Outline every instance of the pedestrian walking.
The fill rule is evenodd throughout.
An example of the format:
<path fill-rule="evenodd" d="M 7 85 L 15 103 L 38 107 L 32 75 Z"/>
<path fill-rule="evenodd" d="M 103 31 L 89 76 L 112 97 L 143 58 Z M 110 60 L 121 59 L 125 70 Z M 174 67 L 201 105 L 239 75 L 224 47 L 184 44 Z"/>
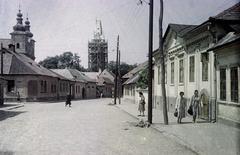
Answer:
<path fill-rule="evenodd" d="M 185 97 L 184 96 L 184 92 L 180 92 L 179 96 L 180 95 L 176 100 L 175 108 L 177 112 L 177 123 L 181 123 L 183 117 L 184 119 L 186 115 L 186 113 L 187 101 Z"/>
<path fill-rule="evenodd" d="M 139 92 L 139 97 L 140 97 L 139 106 L 138 109 L 140 113 L 140 115 L 137 116 L 146 116 L 144 115 L 144 111 L 145 111 L 145 98 L 142 92 Z M 141 115 L 142 114 L 142 115 Z"/>
<path fill-rule="evenodd" d="M 192 107 L 193 117 L 193 123 L 197 122 L 196 121 L 196 118 L 199 114 L 200 103 L 202 95 L 201 97 L 199 97 L 198 90 L 196 90 L 195 89 L 194 94 L 191 99 L 190 103 L 190 107 Z"/>
<path fill-rule="evenodd" d="M 71 106 L 71 95 L 69 93 L 66 98 L 66 101 L 65 106 L 69 105 L 70 108 Z"/>

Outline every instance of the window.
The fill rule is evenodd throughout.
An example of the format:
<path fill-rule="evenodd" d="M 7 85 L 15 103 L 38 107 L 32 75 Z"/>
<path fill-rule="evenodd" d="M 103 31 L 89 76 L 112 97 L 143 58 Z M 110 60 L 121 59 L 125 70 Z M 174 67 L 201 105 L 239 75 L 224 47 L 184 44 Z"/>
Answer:
<path fill-rule="evenodd" d="M 189 62 L 189 82 L 194 82 L 195 81 L 194 77 L 195 71 L 195 57 L 193 56 L 191 56 Z"/>
<path fill-rule="evenodd" d="M 220 100 L 226 100 L 226 69 L 220 69 Z"/>
<path fill-rule="evenodd" d="M 47 92 L 47 81 L 44 81 L 44 92 Z"/>
<path fill-rule="evenodd" d="M 174 62 L 171 62 L 171 84 L 174 84 Z"/>
<path fill-rule="evenodd" d="M 60 92 L 64 91 L 63 90 L 63 85 L 64 84 L 60 83 Z"/>
<path fill-rule="evenodd" d="M 231 101 L 234 102 L 238 102 L 238 68 L 236 67 L 232 67 L 230 70 L 231 86 Z"/>
<path fill-rule="evenodd" d="M 202 56 L 202 81 L 208 81 L 208 53 L 204 53 L 200 56 Z"/>
<path fill-rule="evenodd" d="M 160 84 L 160 78 L 161 70 L 159 69 L 161 69 L 159 65 L 158 67 L 158 84 Z"/>
<path fill-rule="evenodd" d="M 55 84 L 51 84 L 51 91 L 52 93 L 56 93 L 56 85 Z"/>
<path fill-rule="evenodd" d="M 18 42 L 16 45 L 17 50 L 18 49 L 20 48 L 20 44 Z"/>
<path fill-rule="evenodd" d="M 47 91 L 47 81 L 40 80 L 42 81 L 40 81 L 41 93 L 46 93 Z"/>
<path fill-rule="evenodd" d="M 8 84 L 7 87 L 7 91 L 10 92 L 14 92 L 15 82 L 14 80 L 8 80 L 7 83 Z"/>
<path fill-rule="evenodd" d="M 183 83 L 184 81 L 184 70 L 183 59 L 182 59 L 180 60 L 179 61 L 179 83 Z"/>

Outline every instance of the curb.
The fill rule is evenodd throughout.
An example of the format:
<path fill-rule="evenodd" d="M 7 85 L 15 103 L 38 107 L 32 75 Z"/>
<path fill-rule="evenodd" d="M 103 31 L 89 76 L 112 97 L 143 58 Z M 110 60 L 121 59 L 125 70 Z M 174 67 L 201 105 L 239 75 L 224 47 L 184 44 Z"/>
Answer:
<path fill-rule="evenodd" d="M 20 105 L 18 106 L 12 107 L 8 109 L 5 110 L 10 110 L 17 109 L 23 107 L 24 107 L 24 105 Z"/>
<path fill-rule="evenodd" d="M 8 107 L 4 108 L 5 107 L 1 108 L 0 109 L 1 110 L 10 110 L 17 109 L 25 106 L 22 104 L 20 105 L 18 105 L 7 108 Z"/>
<path fill-rule="evenodd" d="M 159 129 L 153 124 L 151 124 L 150 127 L 151 128 L 156 131 L 164 135 L 164 136 L 173 140 L 179 144 L 183 146 L 191 151 L 196 154 L 204 154 L 201 152 L 193 146 L 181 138 L 176 135 L 169 133 L 168 133 L 165 131 Z M 117 105 L 114 107 L 116 107 L 127 114 L 134 118 L 138 120 L 139 118 L 132 114 L 128 112 L 122 108 Z"/>

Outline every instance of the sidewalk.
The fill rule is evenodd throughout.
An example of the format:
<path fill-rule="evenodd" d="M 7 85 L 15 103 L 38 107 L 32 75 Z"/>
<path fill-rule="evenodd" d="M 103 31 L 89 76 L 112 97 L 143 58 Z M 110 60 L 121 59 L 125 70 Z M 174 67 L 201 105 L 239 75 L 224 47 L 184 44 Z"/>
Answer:
<path fill-rule="evenodd" d="M 209 123 L 205 121 L 197 119 L 198 123 L 192 123 L 192 118 L 190 117 L 185 118 L 182 120 L 183 124 L 176 124 L 176 117 L 173 116 L 173 113 L 168 113 L 169 125 L 164 125 L 163 120 L 163 114 L 161 110 L 157 109 L 153 109 L 153 124 L 150 126 L 163 134 L 167 136 L 200 154 L 207 154 L 211 155 L 215 154 L 219 155 L 223 154 L 232 155 L 240 155 L 240 129 L 239 129 L 219 123 Z M 142 119 L 147 120 L 147 115 L 144 117 L 138 117 L 139 112 L 137 111 L 138 107 L 138 104 L 129 103 L 129 102 L 122 100 L 121 105 L 116 105 L 121 109 L 134 117 L 138 119 Z M 146 108 L 146 114 L 147 112 L 147 106 Z"/>
<path fill-rule="evenodd" d="M 3 111 L 10 110 L 11 110 L 19 108 L 24 107 L 24 102 L 16 103 L 18 102 L 5 102 L 3 106 L 0 106 L 0 110 L 5 110 Z"/>

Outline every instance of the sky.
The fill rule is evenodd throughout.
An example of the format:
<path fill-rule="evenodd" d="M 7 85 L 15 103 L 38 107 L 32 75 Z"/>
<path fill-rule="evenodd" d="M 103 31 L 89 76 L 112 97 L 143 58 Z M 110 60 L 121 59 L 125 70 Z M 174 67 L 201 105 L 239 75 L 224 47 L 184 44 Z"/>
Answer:
<path fill-rule="evenodd" d="M 96 28 L 96 19 L 97 19 L 102 21 L 104 35 L 108 42 L 109 61 L 115 60 L 116 55 L 117 35 L 120 35 L 120 41 L 121 61 L 131 64 L 140 63 L 147 60 L 148 46 L 148 36 L 149 6 L 146 2 L 138 6 L 139 0 L 0 0 L 0 38 L 10 38 L 9 34 L 13 31 L 12 27 L 16 24 L 16 15 L 19 8 L 19 3 L 25 21 L 27 13 L 31 24 L 31 31 L 34 35 L 34 40 L 36 41 L 35 50 L 36 62 L 42 60 L 49 56 L 53 56 L 58 55 L 66 51 L 70 51 L 79 54 L 81 60 L 81 64 L 85 67 L 87 67 L 88 59 L 88 41 L 93 38 L 93 33 Z M 164 16 L 163 25 L 164 31 L 169 23 L 186 24 L 197 25 L 205 21 L 211 16 L 215 15 L 237 3 L 240 0 L 164 0 Z M 153 44 L 155 50 L 158 46 L 158 28 L 159 6 L 159 0 L 154 0 L 154 46 Z M 143 1 L 148 2 L 148 0 Z"/>

